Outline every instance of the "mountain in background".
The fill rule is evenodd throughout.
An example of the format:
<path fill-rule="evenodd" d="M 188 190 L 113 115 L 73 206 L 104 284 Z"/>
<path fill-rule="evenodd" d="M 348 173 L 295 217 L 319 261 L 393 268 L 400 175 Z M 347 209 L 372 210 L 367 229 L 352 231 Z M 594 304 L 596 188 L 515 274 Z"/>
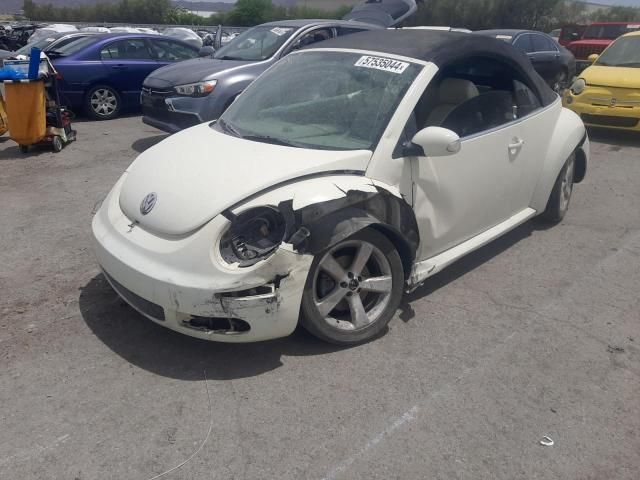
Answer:
<path fill-rule="evenodd" d="M 198 0 L 194 1 L 186 0 L 173 0 L 173 3 L 188 10 L 197 11 L 227 11 L 233 8 L 234 0 Z M 272 0 L 274 4 L 280 5 L 291 6 L 297 5 L 326 10 L 334 10 L 339 7 L 346 5 L 351 6 L 357 4 L 361 0 Z M 74 7 L 84 5 L 92 5 L 100 2 L 105 3 L 116 3 L 120 0 L 36 0 L 36 3 L 50 3 L 58 7 Z M 579 0 L 592 5 L 613 6 L 621 6 L 640 7 L 640 0 Z M 0 0 L 0 13 L 18 13 L 22 8 L 23 0 Z"/>
<path fill-rule="evenodd" d="M 180 6 L 188 10 L 199 11 L 228 11 L 232 9 L 236 0 L 198 0 L 194 1 L 186 0 L 172 0 L 173 5 Z M 92 5 L 98 3 L 111 3 L 109 4 L 119 3 L 120 0 L 36 0 L 35 3 L 40 4 L 45 4 L 49 3 L 57 7 L 75 7 L 87 5 Z M 21 11 L 23 4 L 23 0 L 0 0 L 0 13 L 17 13 Z"/>

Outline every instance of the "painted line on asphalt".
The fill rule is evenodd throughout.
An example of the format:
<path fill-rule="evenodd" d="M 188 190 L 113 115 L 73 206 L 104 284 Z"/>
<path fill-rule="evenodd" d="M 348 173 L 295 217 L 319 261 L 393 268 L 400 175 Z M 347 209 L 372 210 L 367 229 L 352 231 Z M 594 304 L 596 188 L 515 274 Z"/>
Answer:
<path fill-rule="evenodd" d="M 417 405 L 415 405 L 392 423 L 384 430 L 367 442 L 361 449 L 338 465 L 327 474 L 322 480 L 334 480 L 344 471 L 360 457 L 367 453 L 371 449 L 381 442 L 384 437 L 405 424 L 415 420 L 417 414 L 419 409 Z"/>

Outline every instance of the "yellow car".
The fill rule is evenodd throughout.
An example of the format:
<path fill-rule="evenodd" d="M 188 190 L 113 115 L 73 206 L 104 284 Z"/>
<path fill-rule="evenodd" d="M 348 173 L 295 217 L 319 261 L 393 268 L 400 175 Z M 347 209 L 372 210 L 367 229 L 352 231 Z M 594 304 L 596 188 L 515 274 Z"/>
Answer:
<path fill-rule="evenodd" d="M 579 114 L 586 125 L 617 129 L 640 131 L 640 32 L 633 32 L 620 37 L 607 48 L 600 56 L 596 55 L 589 57 L 594 63 L 581 73 L 569 89 L 564 93 L 563 100 L 564 106 Z"/>

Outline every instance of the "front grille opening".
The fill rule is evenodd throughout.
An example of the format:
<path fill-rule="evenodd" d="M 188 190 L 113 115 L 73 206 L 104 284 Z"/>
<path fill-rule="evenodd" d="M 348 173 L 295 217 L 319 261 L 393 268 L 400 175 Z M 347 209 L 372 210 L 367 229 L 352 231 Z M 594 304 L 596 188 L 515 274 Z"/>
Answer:
<path fill-rule="evenodd" d="M 250 325 L 245 321 L 240 319 L 230 318 L 212 317 L 192 316 L 187 320 L 182 321 L 183 326 L 193 329 L 209 333 L 226 334 L 239 334 L 247 332 L 250 330 Z"/>
<path fill-rule="evenodd" d="M 122 285 L 118 282 L 105 271 L 102 272 L 109 281 L 116 292 L 139 312 L 152 318 L 159 321 L 165 321 L 165 316 L 164 309 L 160 306 L 139 296 Z"/>
<path fill-rule="evenodd" d="M 611 116 L 588 114 L 582 114 L 581 117 L 584 122 L 595 125 L 632 128 L 636 126 L 639 123 L 640 119 L 636 118 L 629 117 Z"/>
<path fill-rule="evenodd" d="M 219 298 L 236 298 L 256 296 L 273 294 L 275 291 L 275 286 L 272 284 L 268 285 L 265 285 L 245 290 L 236 291 L 230 292 L 225 292 L 217 294 Z"/>

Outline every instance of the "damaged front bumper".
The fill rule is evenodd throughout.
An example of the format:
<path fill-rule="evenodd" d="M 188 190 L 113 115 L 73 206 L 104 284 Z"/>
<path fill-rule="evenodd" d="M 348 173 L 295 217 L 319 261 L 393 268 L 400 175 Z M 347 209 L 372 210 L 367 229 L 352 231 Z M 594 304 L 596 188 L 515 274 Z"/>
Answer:
<path fill-rule="evenodd" d="M 115 192 L 119 192 L 119 182 L 94 218 L 92 227 L 95 239 L 95 252 L 106 278 L 117 293 L 134 308 L 156 323 L 184 334 L 204 339 L 227 342 L 252 342 L 282 337 L 292 333 L 298 322 L 301 300 L 312 256 L 296 253 L 285 243 L 268 259 L 248 268 L 235 268 L 222 262 L 217 256 L 216 240 L 229 221 L 220 214 L 197 231 L 187 236 L 174 238 L 162 238 L 130 223 L 120 209 Z"/>

